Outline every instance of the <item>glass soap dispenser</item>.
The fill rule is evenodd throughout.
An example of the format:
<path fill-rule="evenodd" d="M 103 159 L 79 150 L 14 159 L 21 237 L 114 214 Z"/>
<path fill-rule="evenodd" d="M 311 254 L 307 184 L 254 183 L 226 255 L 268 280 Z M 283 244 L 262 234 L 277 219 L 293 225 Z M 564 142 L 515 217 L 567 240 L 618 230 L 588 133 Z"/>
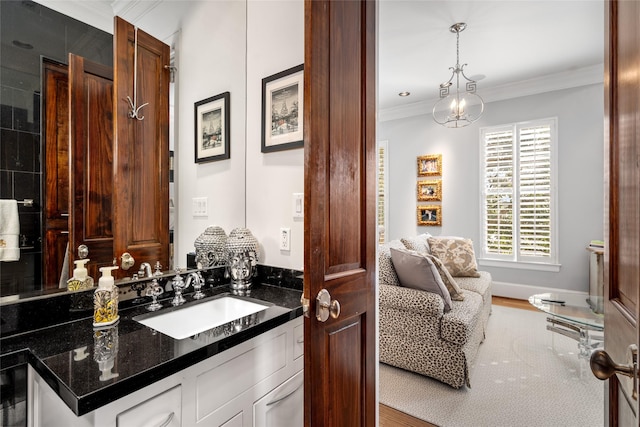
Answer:
<path fill-rule="evenodd" d="M 94 286 L 94 281 L 92 277 L 88 275 L 86 267 L 86 263 L 91 260 L 87 259 L 80 259 L 74 261 L 76 267 L 73 271 L 73 277 L 67 281 L 67 289 L 70 291 L 75 291 L 89 289 Z"/>
<path fill-rule="evenodd" d="M 116 265 L 109 267 L 101 267 L 99 272 L 103 273 L 98 282 L 98 287 L 95 291 L 94 296 L 94 318 L 93 325 L 95 329 L 112 325 L 119 320 L 118 309 L 118 288 L 114 283 L 114 279 L 110 272 L 118 268 Z"/>

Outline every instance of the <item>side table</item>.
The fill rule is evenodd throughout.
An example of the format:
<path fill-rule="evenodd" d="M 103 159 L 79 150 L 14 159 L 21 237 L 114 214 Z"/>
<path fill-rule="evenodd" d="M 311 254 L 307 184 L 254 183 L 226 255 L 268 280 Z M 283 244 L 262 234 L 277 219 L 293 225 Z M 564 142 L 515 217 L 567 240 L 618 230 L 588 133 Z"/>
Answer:
<path fill-rule="evenodd" d="M 572 338 L 578 342 L 579 358 L 584 359 L 589 359 L 593 350 L 602 345 L 604 337 L 604 315 L 594 312 L 591 306 L 593 296 L 588 300 L 584 295 L 567 293 L 542 293 L 530 296 L 528 300 L 530 304 L 548 315 L 547 320 L 547 330 Z"/>

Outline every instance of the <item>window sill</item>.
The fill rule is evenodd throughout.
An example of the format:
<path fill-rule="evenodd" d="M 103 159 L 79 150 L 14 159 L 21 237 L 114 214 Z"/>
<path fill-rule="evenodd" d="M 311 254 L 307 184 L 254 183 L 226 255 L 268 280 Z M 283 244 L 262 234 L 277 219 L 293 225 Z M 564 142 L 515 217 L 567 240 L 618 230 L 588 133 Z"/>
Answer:
<path fill-rule="evenodd" d="M 479 266 L 493 267 L 517 269 L 541 271 L 552 272 L 559 272 L 562 264 L 540 263 L 531 262 L 513 261 L 489 259 L 477 259 Z"/>

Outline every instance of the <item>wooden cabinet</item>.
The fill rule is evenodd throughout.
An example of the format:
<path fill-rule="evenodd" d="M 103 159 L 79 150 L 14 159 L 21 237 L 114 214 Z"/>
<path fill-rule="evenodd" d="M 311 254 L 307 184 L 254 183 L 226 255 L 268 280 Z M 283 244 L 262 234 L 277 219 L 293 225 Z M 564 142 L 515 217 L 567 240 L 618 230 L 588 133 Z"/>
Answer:
<path fill-rule="evenodd" d="M 303 357 L 299 349 L 302 342 L 302 316 L 250 340 L 240 344 L 85 415 L 77 417 L 41 377 L 29 366 L 29 378 L 28 419 L 30 427 L 55 427 L 63 425 L 70 427 L 143 426 L 222 426 L 226 427 L 287 426 L 302 425 L 303 405 Z"/>

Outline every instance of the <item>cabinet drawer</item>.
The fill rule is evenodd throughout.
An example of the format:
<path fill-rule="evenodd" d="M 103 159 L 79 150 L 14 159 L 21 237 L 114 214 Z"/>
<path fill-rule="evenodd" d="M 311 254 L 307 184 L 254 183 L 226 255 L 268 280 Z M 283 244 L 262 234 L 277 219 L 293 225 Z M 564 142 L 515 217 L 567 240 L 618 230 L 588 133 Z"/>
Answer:
<path fill-rule="evenodd" d="M 181 418 L 182 397 L 181 386 L 176 386 L 119 414 L 116 419 L 116 423 L 117 427 L 178 427 L 182 425 Z"/>
<path fill-rule="evenodd" d="M 291 335 L 284 329 L 278 335 L 265 342 L 254 343 L 253 347 L 214 368 L 199 374 L 196 378 L 196 395 L 197 421 L 200 422 L 218 409 L 277 372 L 283 370 L 287 367 L 286 349 L 287 337 Z"/>
<path fill-rule="evenodd" d="M 302 356 L 304 351 L 304 325 L 300 324 L 294 328 L 294 332 L 293 337 L 294 337 L 293 350 L 293 356 L 294 360 Z"/>
<path fill-rule="evenodd" d="M 266 395 L 254 404 L 254 427 L 272 427 L 291 426 L 289 427 L 303 426 L 304 420 L 304 396 L 303 381 L 304 383 L 303 370 L 299 372 Z"/>

